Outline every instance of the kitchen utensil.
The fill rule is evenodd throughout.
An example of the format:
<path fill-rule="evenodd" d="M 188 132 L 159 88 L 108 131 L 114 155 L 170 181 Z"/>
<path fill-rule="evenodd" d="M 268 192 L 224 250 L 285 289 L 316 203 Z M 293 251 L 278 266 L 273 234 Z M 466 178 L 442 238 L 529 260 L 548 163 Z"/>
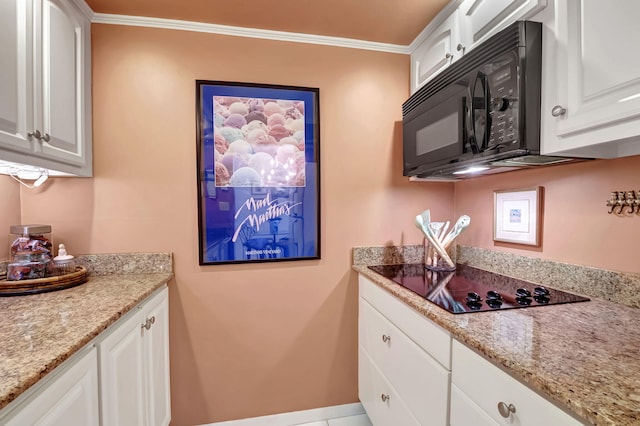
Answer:
<path fill-rule="evenodd" d="M 469 226 L 471 220 L 469 216 L 465 215 L 461 215 L 451 230 L 442 241 L 442 246 L 445 251 L 456 237 L 460 235 L 464 229 Z"/>
<path fill-rule="evenodd" d="M 455 264 L 450 257 L 446 251 L 440 244 L 435 237 L 430 227 L 430 210 L 426 210 L 421 214 L 416 216 L 415 221 L 416 226 L 422 231 L 433 248 L 442 258 L 450 267 L 455 268 Z"/>

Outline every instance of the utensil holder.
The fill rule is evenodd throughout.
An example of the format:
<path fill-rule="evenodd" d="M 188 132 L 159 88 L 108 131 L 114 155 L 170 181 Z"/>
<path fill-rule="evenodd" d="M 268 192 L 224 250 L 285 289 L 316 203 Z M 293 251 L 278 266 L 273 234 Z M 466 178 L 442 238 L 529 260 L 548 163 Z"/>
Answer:
<path fill-rule="evenodd" d="M 438 252 L 434 247 L 429 240 L 426 240 L 424 249 L 425 255 L 425 268 L 434 271 L 455 271 L 456 267 L 456 245 L 452 243 L 446 251 L 450 258 L 453 262 L 453 266 L 448 263 Z"/>

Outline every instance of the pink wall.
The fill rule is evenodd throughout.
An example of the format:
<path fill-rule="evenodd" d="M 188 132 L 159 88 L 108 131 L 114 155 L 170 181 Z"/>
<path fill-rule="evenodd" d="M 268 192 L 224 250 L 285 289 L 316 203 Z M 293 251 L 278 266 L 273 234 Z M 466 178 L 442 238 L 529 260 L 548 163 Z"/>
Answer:
<path fill-rule="evenodd" d="M 0 260 L 9 258 L 9 230 L 11 225 L 20 224 L 21 203 L 20 194 L 20 184 L 8 176 L 0 176 Z"/>
<path fill-rule="evenodd" d="M 65 242 L 75 254 L 137 251 L 174 252 L 176 278 L 171 287 L 171 370 L 174 425 L 189 425 L 356 402 L 357 283 L 350 266 L 350 249 L 357 245 L 414 244 L 422 242 L 421 233 L 412 225 L 413 216 L 428 207 L 435 219 L 452 219 L 465 212 L 473 218 L 472 225 L 460 239 L 460 243 L 612 269 L 639 271 L 633 260 L 634 246 L 628 237 L 640 231 L 638 218 L 608 216 L 604 203 L 612 190 L 636 189 L 639 158 L 593 162 L 489 177 L 453 184 L 408 183 L 401 175 L 400 106 L 408 94 L 409 61 L 407 56 L 338 48 L 184 32 L 94 24 L 93 33 L 94 179 L 55 178 L 38 192 L 23 190 L 20 198 L 17 183 L 0 178 L 0 193 L 16 207 L 1 203 L 0 228 L 16 221 L 52 223 L 55 241 Z M 260 264 L 198 266 L 195 155 L 195 79 L 257 82 L 320 87 L 322 244 L 322 260 Z M 492 242 L 493 189 L 545 186 L 544 234 L 542 248 L 530 249 Z"/>
<path fill-rule="evenodd" d="M 455 184 L 455 215 L 468 214 L 472 219 L 472 224 L 459 239 L 459 243 L 569 263 L 621 271 L 639 273 L 638 251 L 634 243 L 640 233 L 640 215 L 608 215 L 609 208 L 604 205 L 612 191 L 639 190 L 640 156 L 611 160 L 600 160 L 483 177 Z M 493 190 L 529 188 L 537 185 L 544 187 L 542 246 L 538 247 L 493 242 Z"/>
<path fill-rule="evenodd" d="M 357 280 L 351 269 L 351 247 L 360 245 L 413 244 L 422 242 L 420 231 L 413 225 L 412 216 L 430 206 L 437 217 L 450 216 L 453 210 L 453 184 L 413 185 L 401 176 L 400 106 L 408 94 L 409 60 L 407 56 L 348 49 L 184 32 L 104 25 L 93 25 L 94 179 L 56 178 L 39 195 L 24 190 L 22 220 L 52 223 L 55 237 L 74 253 L 146 251 L 174 252 L 176 279 L 170 290 L 171 376 L 174 425 L 189 425 L 357 402 Z M 320 87 L 322 260 L 199 267 L 196 184 L 195 79 L 255 82 Z"/>

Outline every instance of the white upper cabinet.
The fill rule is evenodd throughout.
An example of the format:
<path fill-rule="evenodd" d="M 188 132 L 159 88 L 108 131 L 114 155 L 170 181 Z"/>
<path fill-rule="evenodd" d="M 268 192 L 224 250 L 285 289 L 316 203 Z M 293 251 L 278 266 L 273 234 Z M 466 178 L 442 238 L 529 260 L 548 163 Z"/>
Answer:
<path fill-rule="evenodd" d="M 459 8 L 461 28 L 462 30 L 462 44 L 466 51 L 473 49 L 476 45 L 505 27 L 519 19 L 527 19 L 546 7 L 547 0 L 464 0 Z"/>
<path fill-rule="evenodd" d="M 636 0 L 618 0 L 614 4 L 597 0 L 557 0 L 555 23 L 556 43 L 544 55 L 544 67 L 554 67 L 548 81 L 556 86 L 554 92 L 545 91 L 546 98 L 543 104 L 543 125 L 547 131 L 542 141 L 542 154 L 560 154 L 604 158 L 609 158 L 640 154 L 640 82 L 640 57 L 635 52 L 637 42 L 640 38 L 640 26 L 636 20 L 640 15 L 640 3 Z"/>
<path fill-rule="evenodd" d="M 455 60 L 462 56 L 462 46 L 460 43 L 460 27 L 458 17 L 458 11 L 454 10 L 441 24 L 424 34 L 423 37 L 424 41 L 419 44 L 411 55 L 411 87 L 412 93 L 448 66 Z"/>
<path fill-rule="evenodd" d="M 519 19 L 528 19 L 545 8 L 548 0 L 452 0 L 443 10 L 412 43 L 411 64 L 411 93 L 416 92 L 420 87 L 487 38 Z"/>
<path fill-rule="evenodd" d="M 5 0 L 0 6 L 0 34 L 5 41 L 0 48 L 0 89 L 4 95 L 0 99 L 0 160 L 42 167 L 53 171 L 82 176 L 92 176 L 90 73 L 90 22 L 71 0 Z"/>
<path fill-rule="evenodd" d="M 33 151 L 33 141 L 28 139 L 27 134 L 33 123 L 32 111 L 33 77 L 31 62 L 33 47 L 33 31 L 31 25 L 31 21 L 28 17 L 32 11 L 32 4 L 29 0 L 21 1 L 17 0 L 9 1 L 3 0 L 0 4 L 0 51 L 0 123 L 0 159 L 4 159 L 3 150 L 10 149 L 19 152 L 27 153 Z"/>

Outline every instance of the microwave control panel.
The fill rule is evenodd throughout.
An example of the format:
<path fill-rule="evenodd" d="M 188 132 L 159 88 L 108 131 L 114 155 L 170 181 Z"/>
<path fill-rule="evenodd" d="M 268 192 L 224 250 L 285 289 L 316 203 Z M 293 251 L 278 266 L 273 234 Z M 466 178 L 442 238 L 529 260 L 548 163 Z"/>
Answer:
<path fill-rule="evenodd" d="M 509 145 L 518 141 L 518 135 L 516 130 L 518 126 L 518 75 L 514 57 L 500 67 L 489 73 L 488 78 L 490 100 L 490 116 L 491 121 L 488 138 L 488 147 Z"/>

